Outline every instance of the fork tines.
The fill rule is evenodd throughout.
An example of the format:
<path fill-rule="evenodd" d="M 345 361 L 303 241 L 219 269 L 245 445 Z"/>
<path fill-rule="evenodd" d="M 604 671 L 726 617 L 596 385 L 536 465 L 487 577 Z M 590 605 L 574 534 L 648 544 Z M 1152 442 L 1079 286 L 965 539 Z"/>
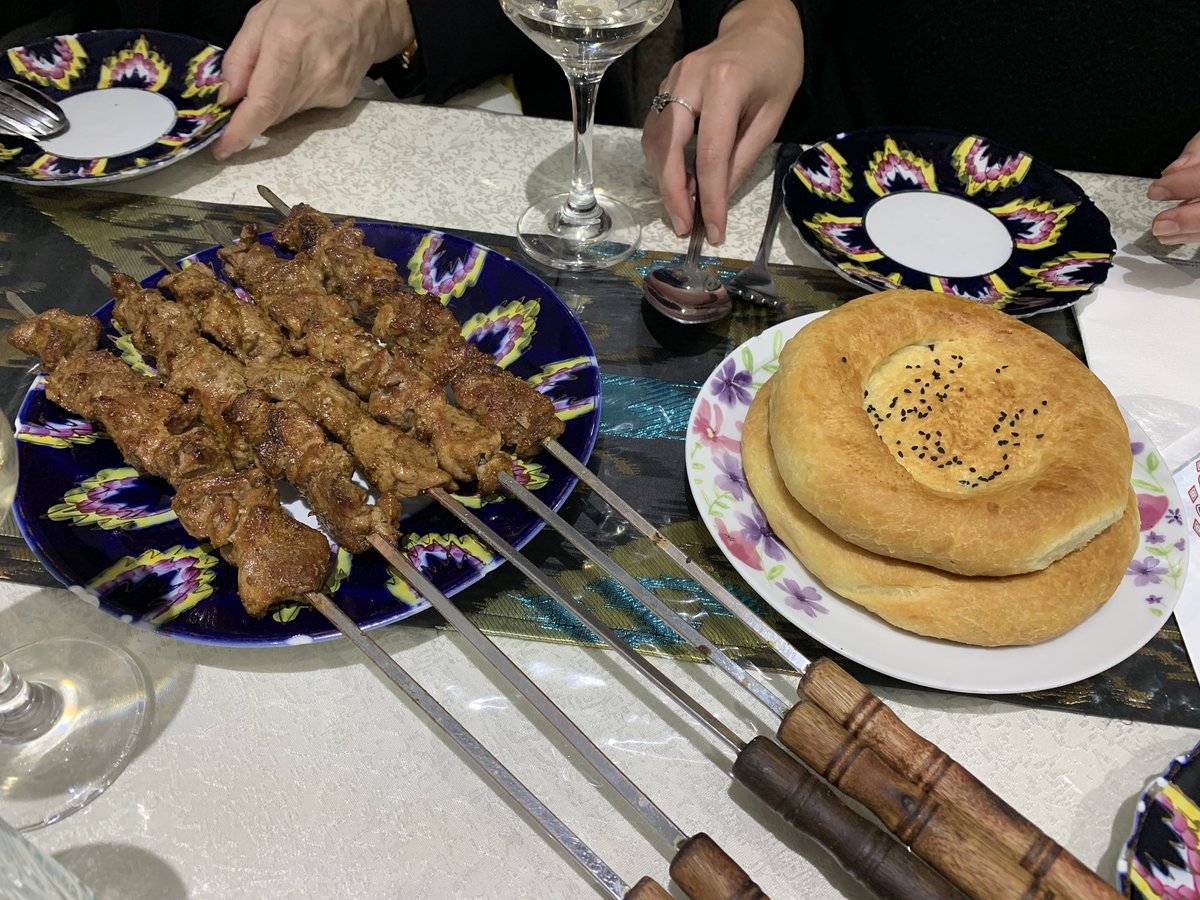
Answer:
<path fill-rule="evenodd" d="M 16 81 L 0 79 L 0 124 L 22 136 L 31 139 L 41 139 L 53 137 L 65 130 L 68 124 L 65 116 L 56 102 L 42 92 Z"/>

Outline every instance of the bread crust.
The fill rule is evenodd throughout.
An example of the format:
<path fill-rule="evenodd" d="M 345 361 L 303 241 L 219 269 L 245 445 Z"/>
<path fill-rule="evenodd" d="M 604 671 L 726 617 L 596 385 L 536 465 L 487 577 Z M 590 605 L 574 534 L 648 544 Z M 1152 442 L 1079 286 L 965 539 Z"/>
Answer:
<path fill-rule="evenodd" d="M 1132 462 L 1128 429 L 1113 398 L 1101 382 L 1064 347 L 1027 324 L 975 302 L 926 291 L 895 290 L 859 298 L 807 325 L 784 348 L 771 402 L 770 435 L 776 462 L 790 494 L 841 538 L 876 553 L 967 575 L 1010 575 L 1041 569 L 1080 547 L 1121 518 L 1126 508 Z"/>
<path fill-rule="evenodd" d="M 753 401 L 743 428 L 742 461 L 749 486 L 772 528 L 806 568 L 833 592 L 864 607 L 896 627 L 928 636 L 981 646 L 1000 646 L 1038 643 L 1060 635 L 1084 621 L 1113 595 L 1139 543 L 1139 522 L 1136 495 L 1126 483 L 1126 506 L 1120 519 L 1083 547 L 1039 571 L 1009 576 L 965 576 L 872 553 L 838 537 L 790 495 L 772 456 L 767 418 L 773 383 L 767 382 Z"/>

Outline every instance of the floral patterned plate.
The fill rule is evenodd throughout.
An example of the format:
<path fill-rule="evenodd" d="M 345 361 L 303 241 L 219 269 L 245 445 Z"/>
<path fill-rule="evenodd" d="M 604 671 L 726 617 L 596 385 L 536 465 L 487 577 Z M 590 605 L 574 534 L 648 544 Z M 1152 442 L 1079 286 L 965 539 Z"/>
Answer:
<path fill-rule="evenodd" d="M 1166 771 L 1152 782 L 1138 802 L 1133 830 L 1117 866 L 1118 883 L 1125 896 L 1142 900 L 1179 900 L 1200 896 L 1200 767 L 1197 761 L 1200 750 L 1200 745 L 1172 761 Z"/>
<path fill-rule="evenodd" d="M 77 594 L 122 620 L 185 640 L 241 646 L 301 643 L 338 636 L 322 617 L 305 606 L 288 606 L 259 621 L 245 614 L 236 592 L 236 573 L 206 544 L 199 545 L 182 529 L 170 507 L 171 487 L 127 466 L 107 435 L 47 400 L 40 376 L 25 398 L 16 423 L 20 477 L 13 511 L 23 536 L 48 570 Z M 599 425 L 600 379 L 593 350 L 578 320 L 546 284 L 503 255 L 454 236 L 401 225 L 359 223 L 370 246 L 408 273 L 411 287 L 440 297 L 457 316 L 468 339 L 552 399 L 566 428 L 559 441 L 575 457 L 588 460 Z M 474 583 L 503 561 L 438 506 L 417 504 L 401 523 L 403 551 L 444 593 L 453 594 Z M 354 558 L 342 550 L 330 586 L 339 605 L 364 629 L 400 620 L 428 606 L 371 551 Z M 544 523 L 514 500 L 470 495 L 463 500 L 513 545 L 523 546 Z M 519 461 L 514 475 L 553 509 L 562 506 L 576 480 L 547 454 Z M 107 329 L 105 343 L 136 367 L 147 365 L 111 321 L 111 302 L 96 313 Z M 190 257 L 222 272 L 215 247 Z M 308 509 L 296 499 L 288 507 L 303 520 Z M 161 271 L 142 282 L 152 286 L 164 275 Z"/>
<path fill-rule="evenodd" d="M 1019 317 L 1070 306 L 1106 279 L 1115 247 L 1108 221 L 1077 184 L 1037 159 L 979 136 L 921 128 L 887 128 L 840 134 L 805 151 L 785 176 L 785 209 L 802 240 L 847 279 L 871 290 L 905 287 L 951 293 L 989 304 Z"/>
<path fill-rule="evenodd" d="M 1186 572 L 1188 539 L 1179 494 L 1161 459 L 1137 425 L 1128 419 L 1134 455 L 1132 484 L 1138 495 L 1141 518 L 1141 543 L 1113 598 L 1082 624 L 1056 639 L 1026 647 L 981 648 L 925 637 L 900 630 L 834 594 L 808 572 L 774 535 L 746 486 L 740 456 L 741 432 L 746 413 L 757 389 L 776 371 L 778 357 L 786 341 L 821 312 L 778 324 L 741 345 L 708 377 L 693 407 L 685 450 L 689 484 L 702 518 L 727 557 L 752 588 L 794 624 L 838 653 L 886 674 L 929 687 L 973 693 L 1008 693 L 1038 690 L 1069 684 L 1107 669 L 1135 652 L 1159 630 L 1178 600 Z"/>
<path fill-rule="evenodd" d="M 10 48 L 0 58 L 0 78 L 26 82 L 55 98 L 67 116 L 71 128 L 57 138 L 38 142 L 0 135 L 0 180 L 44 185 L 90 183 L 126 179 L 150 172 L 190 155 L 211 142 L 223 128 L 231 111 L 215 101 L 222 82 L 221 67 L 222 49 L 190 36 L 147 30 L 106 30 L 51 37 L 23 47 Z"/>

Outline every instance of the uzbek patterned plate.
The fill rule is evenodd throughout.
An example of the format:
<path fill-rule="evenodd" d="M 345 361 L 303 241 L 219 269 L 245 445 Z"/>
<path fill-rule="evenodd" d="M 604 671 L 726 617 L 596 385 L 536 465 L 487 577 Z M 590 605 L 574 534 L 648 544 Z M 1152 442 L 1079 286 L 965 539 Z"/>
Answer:
<path fill-rule="evenodd" d="M 978 136 L 919 128 L 891 128 L 839 134 L 804 151 L 785 177 L 785 209 L 802 240 L 846 278 L 872 291 L 902 287 L 950 293 L 996 306 L 1019 318 L 1072 305 L 1106 279 L 1115 247 L 1108 220 L 1076 183 L 1029 155 Z"/>
<path fill-rule="evenodd" d="M 703 385 L 692 410 L 685 450 L 689 484 L 700 513 L 718 545 L 750 586 L 798 627 L 833 650 L 876 670 L 913 683 L 946 690 L 976 693 L 1008 693 L 1038 690 L 1069 684 L 1103 671 L 1128 657 L 1157 633 L 1178 601 L 1187 570 L 1188 534 L 1178 490 L 1160 457 L 1136 423 L 1127 418 L 1134 457 L 1132 484 L 1138 496 L 1141 525 L 1141 542 L 1114 596 L 1096 613 L 1063 636 L 1033 646 L 984 648 L 924 637 L 894 627 L 860 607 L 833 594 L 804 567 L 775 536 L 747 487 L 741 461 L 741 431 L 753 395 L 776 370 L 783 345 L 819 313 L 781 323 L 744 343 L 718 366 Z"/>
<path fill-rule="evenodd" d="M 1118 862 L 1118 883 L 1125 896 L 1147 900 L 1180 900 L 1200 896 L 1200 764 L 1196 761 L 1200 751 L 1199 745 L 1187 753 L 1175 759 L 1164 773 L 1153 781 L 1138 802 L 1133 831 Z"/>
<path fill-rule="evenodd" d="M 236 593 L 236 573 L 218 555 L 186 534 L 170 508 L 171 490 L 164 481 L 140 475 L 124 463 L 112 441 L 95 427 L 46 400 L 41 377 L 26 395 L 16 424 L 20 478 L 14 509 L 22 534 L 46 567 L 70 589 L 123 620 L 179 638 L 216 644 L 265 645 L 307 642 L 337 636 L 319 613 L 294 605 L 258 621 L 245 614 Z M 472 342 L 552 399 L 566 428 L 559 442 L 578 459 L 589 458 L 599 424 L 600 380 L 593 350 L 579 322 L 547 285 L 508 258 L 455 236 L 398 225 L 361 223 L 368 244 L 409 272 L 410 286 L 443 298 Z M 404 552 L 448 595 L 477 581 L 503 561 L 434 503 L 412 511 L 401 523 Z M 353 557 L 342 551 L 333 580 L 336 601 L 362 627 L 371 629 L 406 617 L 428 606 L 372 552 Z M 471 495 L 464 501 L 511 543 L 522 547 L 544 524 L 514 500 Z M 520 461 L 514 475 L 549 506 L 560 507 L 576 480 L 547 454 Z M 106 344 L 138 367 L 146 363 L 111 323 L 111 302 L 96 313 L 107 328 Z M 190 257 L 222 271 L 214 248 Z M 305 521 L 308 509 L 297 499 L 288 507 Z M 156 285 L 162 271 L 143 282 Z"/>
<path fill-rule="evenodd" d="M 57 138 L 38 142 L 0 135 L 0 181 L 40 184 L 75 184 L 126 179 L 150 172 L 190 155 L 214 140 L 232 112 L 215 101 L 221 84 L 222 49 L 192 37 L 149 30 L 107 30 L 52 37 L 27 46 L 8 49 L 0 59 L 0 78 L 27 82 L 53 97 L 65 112 L 71 127 Z"/>

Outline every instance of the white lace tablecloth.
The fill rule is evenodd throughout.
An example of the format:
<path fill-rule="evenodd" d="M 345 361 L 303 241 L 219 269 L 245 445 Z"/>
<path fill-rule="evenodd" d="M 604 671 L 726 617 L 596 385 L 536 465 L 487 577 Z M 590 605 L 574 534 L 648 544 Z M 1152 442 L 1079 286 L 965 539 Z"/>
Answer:
<path fill-rule="evenodd" d="M 152 675 L 157 705 L 152 729 L 136 758 L 109 791 L 79 814 L 31 837 L 106 898 L 587 897 L 600 895 L 566 857 L 547 844 L 412 707 L 369 669 L 345 642 L 267 650 L 230 650 L 180 643 L 122 625 L 64 591 L 0 584 L 0 649 L 51 635 L 91 636 L 127 647 Z M 276 130 L 265 144 L 223 165 L 203 155 L 124 186 L 123 190 L 227 203 L 260 203 L 254 185 L 265 182 L 289 201 L 306 200 L 321 209 L 445 227 L 508 233 L 528 200 L 568 183 L 570 130 L 565 123 L 382 103 L 360 103 L 344 111 L 307 114 Z M 745 790 L 731 784 L 725 751 L 645 688 L 613 654 L 570 646 L 502 639 L 501 645 L 686 832 L 710 832 L 775 898 L 866 896 L 811 843 L 795 836 Z M 1141 788 L 1198 737 L 1191 730 L 1037 710 L 953 695 L 898 690 L 886 692 L 901 717 L 957 758 L 1075 854 L 1111 879 Z M 646 873 L 666 882 L 665 850 L 546 735 L 451 633 L 401 626 L 375 632 L 385 647 L 631 883 Z M 599 128 L 595 167 L 602 186 L 655 218 L 644 234 L 649 248 L 684 249 L 657 217 L 653 187 L 642 174 L 637 131 Z M 666 672 L 700 694 L 741 734 L 768 727 L 710 668 L 666 662 Z M 765 214 L 769 160 L 763 160 L 733 205 L 725 256 L 752 257 Z M 1152 211 L 1135 179 L 1095 178 L 1085 184 L 1121 232 L 1141 234 Z M 773 257 L 798 263 L 812 260 L 785 224 Z M 794 678 L 774 677 L 779 692 L 794 694 Z"/>

